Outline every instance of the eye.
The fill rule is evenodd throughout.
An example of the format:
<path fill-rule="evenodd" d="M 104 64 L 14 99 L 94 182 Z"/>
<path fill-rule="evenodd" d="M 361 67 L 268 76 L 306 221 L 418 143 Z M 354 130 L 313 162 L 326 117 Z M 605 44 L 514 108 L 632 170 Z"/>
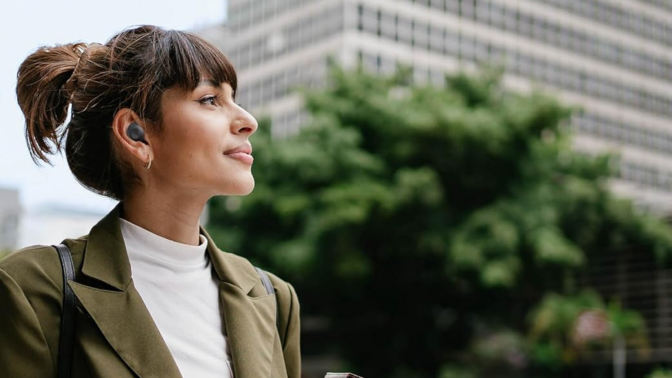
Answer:
<path fill-rule="evenodd" d="M 218 96 L 214 95 L 210 95 L 212 96 L 207 96 L 199 100 L 199 101 L 201 104 L 210 105 L 216 105 L 216 102 L 218 98 Z"/>

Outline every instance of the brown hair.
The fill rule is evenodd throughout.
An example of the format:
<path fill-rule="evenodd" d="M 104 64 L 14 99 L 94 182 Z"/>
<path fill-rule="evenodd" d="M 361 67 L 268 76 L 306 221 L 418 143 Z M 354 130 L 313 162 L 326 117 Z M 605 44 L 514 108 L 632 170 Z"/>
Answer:
<path fill-rule="evenodd" d="M 49 163 L 48 155 L 59 151 L 64 147 L 70 169 L 81 184 L 94 192 L 119 200 L 123 199 L 125 186 L 131 173 L 123 165 L 114 150 L 111 125 L 118 109 L 129 108 L 157 128 L 161 125 L 161 95 L 164 90 L 175 86 L 187 91 L 195 89 L 202 78 L 206 77 L 218 84 L 227 83 L 231 85 L 235 94 L 237 83 L 235 70 L 227 58 L 215 47 L 196 35 L 181 31 L 167 30 L 153 26 L 141 26 L 136 28 L 125 30 L 111 38 L 105 45 L 77 43 L 40 48 L 25 59 L 18 71 L 17 98 L 26 120 L 26 139 L 32 158 L 37 164 L 39 160 Z M 70 122 L 62 129 L 67 117 L 69 105 L 71 109 Z"/>

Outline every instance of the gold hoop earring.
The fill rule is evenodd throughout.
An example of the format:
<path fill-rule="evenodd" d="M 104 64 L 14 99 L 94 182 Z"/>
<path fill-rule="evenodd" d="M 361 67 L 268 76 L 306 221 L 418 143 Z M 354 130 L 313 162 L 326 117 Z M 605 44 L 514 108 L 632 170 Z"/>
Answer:
<path fill-rule="evenodd" d="M 149 162 L 144 166 L 146 170 L 149 170 L 152 164 L 152 160 L 150 156 Z"/>

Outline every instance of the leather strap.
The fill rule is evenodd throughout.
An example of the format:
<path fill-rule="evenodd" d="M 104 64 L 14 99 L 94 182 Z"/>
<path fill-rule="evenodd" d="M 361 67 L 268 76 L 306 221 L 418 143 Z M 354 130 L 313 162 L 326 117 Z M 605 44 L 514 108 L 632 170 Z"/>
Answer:
<path fill-rule="evenodd" d="M 266 272 L 261 269 L 257 267 L 254 267 L 257 271 L 268 294 L 271 295 L 269 294 L 275 295 L 275 290 Z M 277 296 L 276 299 L 276 327 L 279 333 L 280 328 L 279 309 L 277 303 Z"/>
<path fill-rule="evenodd" d="M 269 278 L 265 271 L 257 267 L 255 267 L 258 273 L 261 278 L 262 282 L 265 287 L 268 294 L 275 294 L 275 291 Z"/>
<path fill-rule="evenodd" d="M 74 265 L 70 251 L 66 245 L 60 244 L 53 247 L 58 251 L 63 273 L 63 307 L 61 323 L 61 331 L 59 347 L 58 365 L 57 378 L 69 378 L 71 374 L 71 369 L 74 335 L 75 305 L 75 296 L 73 291 L 67 281 L 75 281 L 75 270 Z"/>

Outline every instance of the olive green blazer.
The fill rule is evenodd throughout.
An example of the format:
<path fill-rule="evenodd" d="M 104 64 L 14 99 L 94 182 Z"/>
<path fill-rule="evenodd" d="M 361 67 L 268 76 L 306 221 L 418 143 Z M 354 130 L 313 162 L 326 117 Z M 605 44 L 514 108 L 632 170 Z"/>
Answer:
<path fill-rule="evenodd" d="M 88 236 L 64 241 L 72 253 L 76 269 L 76 282 L 68 281 L 77 298 L 75 339 L 73 353 L 72 377 L 82 378 L 103 377 L 143 377 L 177 378 L 181 376 L 177 366 L 132 280 L 131 268 L 120 229 L 120 204 L 96 225 Z M 255 268 L 244 258 L 220 251 L 206 232 L 201 230 L 208 240 L 207 251 L 211 259 L 214 273 L 219 280 L 220 310 L 232 357 L 234 376 L 238 378 L 299 378 L 301 374 L 299 304 L 293 286 L 269 273 L 276 295 L 268 295 Z M 63 279 L 58 254 L 53 247 L 36 246 L 23 249 L 8 256 L 0 262 L 0 378 L 56 378 L 63 291 Z M 279 325 L 276 325 L 276 302 L 278 307 Z"/>

